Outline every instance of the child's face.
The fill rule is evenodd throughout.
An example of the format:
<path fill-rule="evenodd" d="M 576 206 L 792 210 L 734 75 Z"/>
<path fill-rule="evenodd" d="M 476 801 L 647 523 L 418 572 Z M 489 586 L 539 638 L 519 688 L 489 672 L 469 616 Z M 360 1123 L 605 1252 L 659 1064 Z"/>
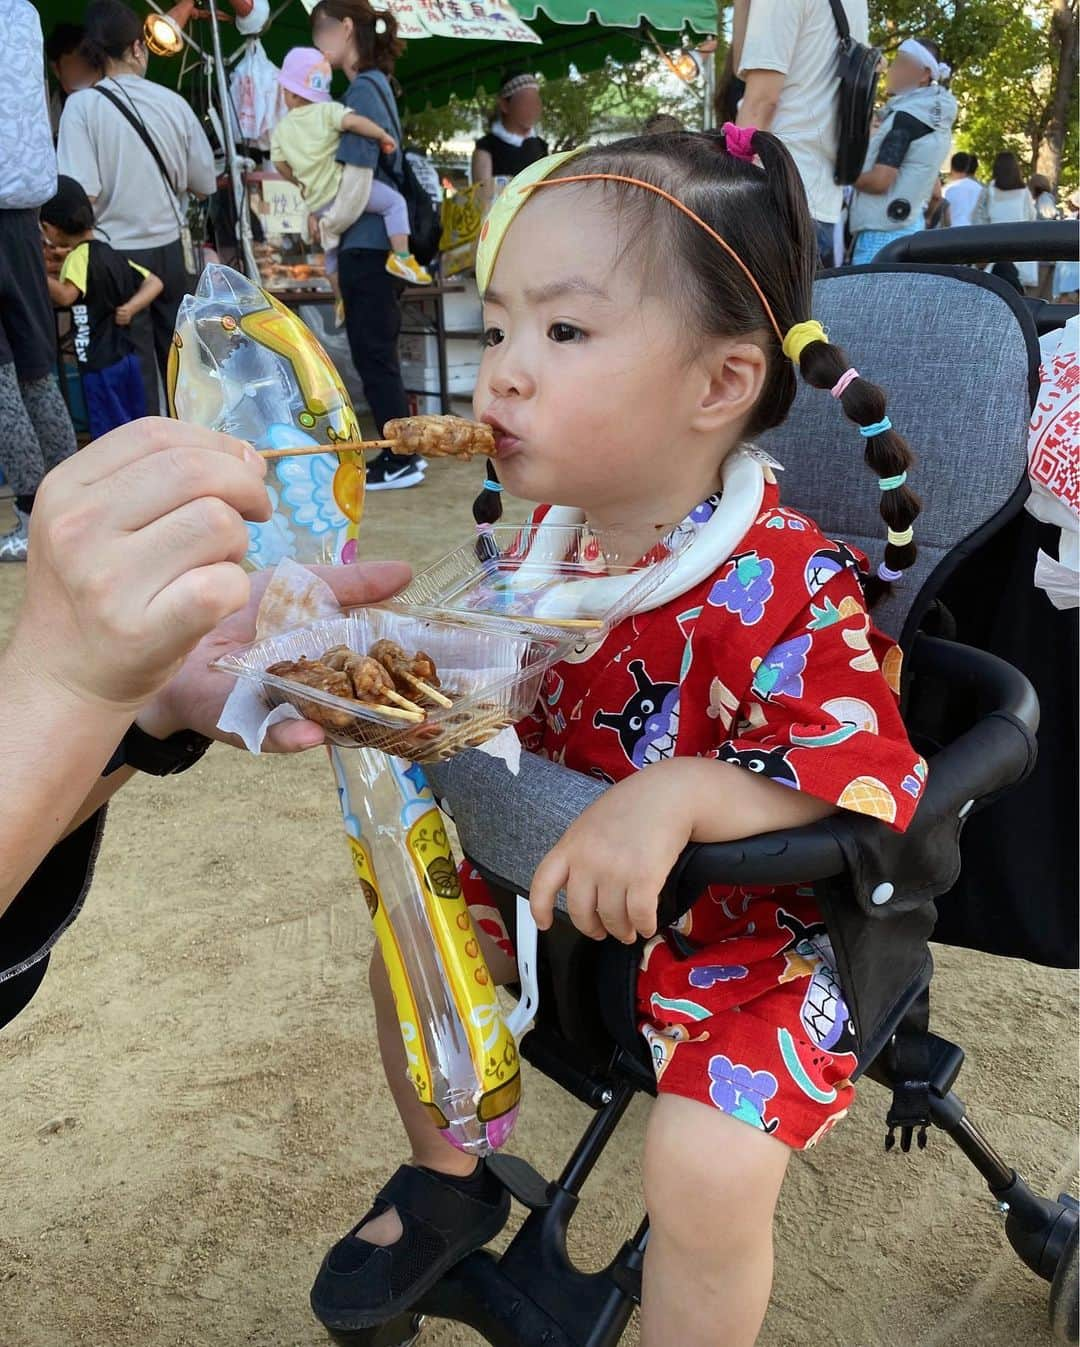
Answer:
<path fill-rule="evenodd" d="M 717 486 L 719 464 L 737 438 L 738 425 L 720 423 L 704 409 L 715 392 L 715 362 L 690 355 L 676 297 L 643 294 L 636 253 L 619 263 L 626 235 L 598 192 L 570 185 L 538 189 L 512 224 L 503 242 L 484 304 L 485 344 L 474 401 L 476 415 L 496 428 L 498 474 L 510 492 L 525 499 L 579 507 L 593 520 L 628 523 L 649 514 L 655 523 L 674 522 Z"/>
<path fill-rule="evenodd" d="M 68 246 L 68 236 L 53 224 L 41 221 L 40 226 L 43 234 L 46 240 L 51 246 L 60 248 Z"/>

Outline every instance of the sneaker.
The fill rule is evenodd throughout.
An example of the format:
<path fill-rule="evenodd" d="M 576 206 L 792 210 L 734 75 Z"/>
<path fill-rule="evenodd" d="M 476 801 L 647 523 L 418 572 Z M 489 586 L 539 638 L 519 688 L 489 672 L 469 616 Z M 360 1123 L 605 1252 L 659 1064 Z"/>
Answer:
<path fill-rule="evenodd" d="M 27 558 L 28 544 L 28 531 L 29 517 L 16 508 L 17 523 L 15 529 L 4 535 L 0 535 L 0 562 L 25 562 Z"/>
<path fill-rule="evenodd" d="M 395 466 L 389 459 L 377 458 L 367 466 L 366 485 L 367 491 L 375 491 L 408 488 L 424 483 L 424 474 L 414 461 Z"/>
<path fill-rule="evenodd" d="M 433 278 L 410 253 L 407 257 L 401 257 L 391 251 L 388 257 L 385 270 L 394 277 L 416 285 L 427 286 L 433 284 Z"/>

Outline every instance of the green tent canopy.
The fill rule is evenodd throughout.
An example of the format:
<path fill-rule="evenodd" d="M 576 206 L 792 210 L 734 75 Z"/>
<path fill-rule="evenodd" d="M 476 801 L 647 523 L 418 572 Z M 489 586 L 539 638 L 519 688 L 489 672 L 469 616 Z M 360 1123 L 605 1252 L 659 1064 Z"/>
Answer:
<path fill-rule="evenodd" d="M 444 104 L 452 95 L 471 96 L 480 88 L 493 95 L 502 71 L 508 67 L 534 70 L 552 79 L 566 74 L 571 65 L 583 70 L 598 68 L 608 56 L 628 62 L 637 57 L 650 29 L 666 47 L 675 47 L 683 32 L 716 33 L 718 22 L 715 0 L 524 0 L 514 8 L 542 40 L 542 45 L 435 37 L 412 40 L 396 69 L 405 105 L 412 108 Z M 279 66 L 289 47 L 311 44 L 310 23 L 301 0 L 291 0 L 261 37 L 269 57 Z M 70 0 L 39 0 L 38 7 L 46 35 L 58 21 L 79 21 L 83 6 Z M 152 58 L 148 74 L 160 82 L 175 87 L 180 58 Z M 194 20 L 187 31 L 204 50 L 211 48 L 208 22 Z M 231 23 L 221 24 L 222 44 L 227 57 L 242 41 Z M 139 13 L 148 10 L 145 0 L 128 0 Z M 169 0 L 160 0 L 166 10 Z"/>

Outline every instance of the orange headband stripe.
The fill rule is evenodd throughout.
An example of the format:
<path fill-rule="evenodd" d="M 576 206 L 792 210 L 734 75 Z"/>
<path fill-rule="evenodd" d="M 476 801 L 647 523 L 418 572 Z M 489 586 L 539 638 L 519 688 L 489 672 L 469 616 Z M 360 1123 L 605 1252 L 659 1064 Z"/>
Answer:
<path fill-rule="evenodd" d="M 783 345 L 784 335 L 762 290 L 750 270 L 729 243 L 725 240 L 700 217 L 674 196 L 663 189 L 645 181 L 629 176 L 605 173 L 592 173 L 545 179 L 532 184 L 523 190 L 531 191 L 553 185 L 599 181 L 610 181 L 639 187 L 664 199 L 703 229 L 731 258 L 743 272 L 757 296 L 779 341 Z"/>

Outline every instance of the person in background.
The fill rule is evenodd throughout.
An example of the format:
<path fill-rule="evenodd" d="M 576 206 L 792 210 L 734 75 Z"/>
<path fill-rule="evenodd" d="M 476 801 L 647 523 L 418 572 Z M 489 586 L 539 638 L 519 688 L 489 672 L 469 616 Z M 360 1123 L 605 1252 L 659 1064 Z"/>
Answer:
<path fill-rule="evenodd" d="M 856 182 L 850 210 L 850 229 L 855 239 L 852 260 L 855 265 L 870 263 L 880 250 L 897 238 L 923 228 L 923 210 L 939 177 L 939 169 L 948 149 L 957 110 L 956 100 L 943 83 L 952 72 L 941 60 L 938 45 L 929 39 L 902 41 L 886 77 L 887 100 L 871 137 L 863 170 Z"/>
<path fill-rule="evenodd" d="M 42 30 L 38 13 L 28 0 L 8 0 L 4 7 L 5 109 L 0 121 L 0 471 L 15 496 L 16 527 L 0 538 L 0 562 L 21 562 L 26 560 L 29 520 L 37 488 L 47 471 L 74 453 L 76 446 L 74 430 L 56 376 L 56 328 L 50 304 L 37 209 L 56 192 L 56 161 L 48 115 Z"/>
<path fill-rule="evenodd" d="M 949 181 L 943 190 L 950 209 L 951 227 L 962 227 L 972 224 L 971 218 L 983 188 L 977 179 L 978 159 L 976 155 L 965 152 L 958 152 L 951 157 Z"/>
<path fill-rule="evenodd" d="M 286 56 L 278 80 L 288 112 L 275 126 L 271 138 L 271 158 L 277 171 L 300 186 L 308 210 L 318 220 L 327 274 L 337 299 L 339 325 L 345 318 L 337 277 L 337 250 L 341 235 L 365 212 L 381 216 L 391 245 L 385 267 L 392 277 L 418 285 L 430 285 L 433 279 L 410 252 L 408 208 L 403 195 L 395 188 L 374 180 L 370 170 L 351 167 L 347 171 L 335 160 L 343 132 L 349 132 L 376 141 L 383 153 L 393 155 L 399 146 L 376 121 L 352 112 L 330 98 L 331 69 L 321 53 L 313 48 L 293 48 Z"/>
<path fill-rule="evenodd" d="M 1049 179 L 1044 174 L 1034 173 L 1028 180 L 1028 188 L 1035 203 L 1036 219 L 1050 221 L 1058 219 L 1060 214 L 1056 197 Z M 1038 262 L 1038 287 L 1036 297 L 1045 300 L 1050 299 L 1053 281 L 1054 263 Z"/>
<path fill-rule="evenodd" d="M 158 375 L 163 379 L 180 301 L 190 288 L 195 259 L 186 255 L 190 241 L 186 221 L 188 193 L 208 197 L 216 188 L 212 148 L 191 107 L 178 93 L 145 79 L 149 56 L 143 41 L 143 19 L 118 0 L 93 0 L 84 16 L 86 35 L 81 51 L 100 77 L 95 87 L 71 93 L 61 118 L 57 153 L 60 171 L 81 184 L 94 206 L 97 228 L 120 254 L 161 278 L 164 288 L 147 313 L 139 316 L 130 333 L 139 355 L 147 409 L 154 414 L 159 408 Z"/>
<path fill-rule="evenodd" d="M 97 73 L 80 52 L 86 31 L 81 25 L 65 22 L 55 24 L 48 37 L 45 46 L 49 68 L 56 82 L 49 101 L 50 120 L 54 139 L 58 133 L 60 119 L 67 97 L 72 93 L 91 86 L 97 81 Z"/>
<path fill-rule="evenodd" d="M 485 204 L 489 204 L 496 194 L 496 178 L 511 178 L 548 154 L 548 144 L 534 132 L 542 113 L 542 100 L 537 75 L 527 73 L 514 73 L 504 77 L 500 87 L 497 107 L 487 133 L 475 143 L 471 166 L 472 182 L 485 184 L 483 195 Z"/>
<path fill-rule="evenodd" d="M 1051 288 L 1051 297 L 1055 303 L 1080 303 L 1080 262 L 1072 260 L 1055 263 Z M 1063 213 L 1066 219 L 1076 220 L 1080 215 L 1080 192 L 1074 191 L 1067 200 Z"/>
<path fill-rule="evenodd" d="M 145 416 L 145 400 L 140 369 L 129 331 L 134 316 L 148 307 L 162 293 L 162 281 L 139 265 L 121 257 L 105 242 L 95 238 L 93 209 L 80 184 L 61 174 L 56 195 L 41 208 L 42 229 L 51 243 L 69 250 L 57 279 L 49 278 L 49 291 L 55 305 L 72 309 L 75 352 L 78 360 L 91 437 L 95 439 L 115 428 Z"/>
<path fill-rule="evenodd" d="M 924 210 L 924 228 L 928 230 L 937 229 L 946 229 L 951 227 L 951 210 L 949 201 L 944 195 L 941 179 L 937 177 L 934 182 L 929 200 Z"/>
<path fill-rule="evenodd" d="M 818 252 L 823 266 L 834 266 L 834 227 L 843 210 L 843 189 L 833 181 L 837 154 L 840 85 L 836 75 L 838 33 L 830 6 L 826 0 L 737 0 L 733 21 L 733 38 L 736 43 L 743 30 L 741 53 L 736 52 L 735 69 L 745 88 L 736 119 L 737 124 L 771 131 L 782 141 L 796 162 L 818 235 Z M 853 39 L 863 44 L 868 41 L 869 22 L 867 0 L 842 0 Z"/>
<path fill-rule="evenodd" d="M 685 128 L 679 119 L 670 114 L 658 112 L 651 115 L 646 121 L 641 131 L 645 135 L 677 134 L 685 132 Z"/>
<path fill-rule="evenodd" d="M 397 22 L 391 11 L 376 11 L 368 0 L 319 0 L 311 13 L 313 43 L 334 68 L 342 69 L 351 81 L 343 99 L 349 111 L 386 126 L 398 147 L 393 155 L 383 155 L 378 142 L 348 131 L 341 137 L 337 158 L 345 168 L 369 169 L 374 181 L 398 189 L 403 179 L 402 135 L 391 80 L 404 44 L 397 37 Z M 401 284 L 385 269 L 390 240 L 382 216 L 364 213 L 345 232 L 339 245 L 338 272 L 350 353 L 379 433 L 389 420 L 408 415 L 411 409 L 402 379 L 398 350 L 401 321 L 399 298 Z M 424 462 L 383 450 L 367 467 L 367 489 L 373 491 L 414 487 L 424 482 Z"/>
<path fill-rule="evenodd" d="M 991 181 L 983 190 L 972 217 L 974 225 L 1032 222 L 1036 219 L 1035 201 L 1024 180 L 1017 157 L 1012 152 L 1002 151 L 994 159 Z M 1034 294 L 1039 285 L 1038 264 L 1033 261 L 1015 262 L 1016 281 L 1024 290 Z M 992 271 L 1012 281 L 1012 272 L 1004 269 L 1007 264 L 996 264 Z"/>

